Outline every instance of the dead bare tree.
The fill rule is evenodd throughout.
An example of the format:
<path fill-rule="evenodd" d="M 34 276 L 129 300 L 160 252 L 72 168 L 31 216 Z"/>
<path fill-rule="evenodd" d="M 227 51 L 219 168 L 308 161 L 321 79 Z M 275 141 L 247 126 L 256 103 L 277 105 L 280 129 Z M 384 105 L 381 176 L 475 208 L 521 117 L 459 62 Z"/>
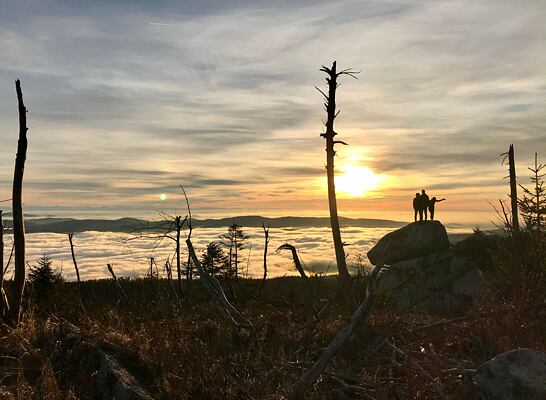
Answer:
<path fill-rule="evenodd" d="M 10 310 L 8 318 L 13 324 L 19 324 L 21 304 L 25 285 L 25 232 L 23 211 L 22 204 L 22 189 L 24 172 L 24 168 L 28 143 L 27 138 L 26 114 L 27 110 L 24 104 L 20 81 L 15 80 L 18 103 L 19 121 L 19 134 L 14 173 L 12 197 L 13 227 L 13 236 L 15 252 L 14 258 L 15 264 L 14 282 L 11 301 L 10 299 Z"/>
<path fill-rule="evenodd" d="M 334 61 L 331 68 L 324 66 L 319 70 L 328 74 L 326 79 L 328 86 L 328 95 L 318 88 L 315 88 L 324 96 L 325 102 L 325 109 L 327 113 L 327 118 L 325 124 L 325 131 L 319 135 L 326 140 L 326 167 L 329 205 L 330 219 L 337 264 L 338 272 L 341 281 L 348 285 L 350 284 L 350 276 L 347 268 L 344 247 L 341 237 L 338 213 L 334 178 L 335 180 L 334 158 L 336 154 L 335 148 L 335 144 L 340 144 L 347 145 L 347 143 L 334 139 L 337 134 L 334 129 L 334 121 L 340 112 L 336 108 L 336 91 L 339 86 L 337 80 L 340 75 L 347 75 L 356 79 L 357 72 L 349 69 L 337 71 L 336 61 Z"/>
<path fill-rule="evenodd" d="M 515 167 L 515 163 L 514 148 L 512 143 L 509 147 L 508 152 L 500 154 L 504 157 L 502 163 L 504 164 L 508 158 L 509 173 L 510 187 L 511 211 L 512 219 L 512 223 L 511 227 L 513 231 L 516 235 L 520 232 L 519 221 L 518 201 L 517 190 L 517 179 Z"/>
<path fill-rule="evenodd" d="M 306 275 L 301 263 L 296 249 L 293 245 L 286 243 L 277 248 L 277 252 L 281 250 L 287 250 L 291 251 L 293 259 L 295 266 L 298 271 L 300 275 L 304 280 L 308 280 L 308 279 L 307 275 Z"/>
<path fill-rule="evenodd" d="M 81 282 L 80 277 L 79 270 L 76 259 L 75 254 L 73 242 L 73 233 L 69 233 L 68 235 L 70 247 L 71 249 L 71 254 L 76 274 L 78 291 L 79 298 L 81 307 L 85 310 L 81 293 Z"/>
<path fill-rule="evenodd" d="M 191 214 L 191 209 L 188 197 L 184 188 L 181 184 L 179 186 L 185 199 L 186 204 L 188 212 L 188 216 L 187 216 L 186 220 L 188 224 L 188 232 L 187 239 L 191 239 L 192 230 L 193 230 Z M 188 254 L 186 266 L 186 285 L 188 292 L 191 291 L 191 283 L 193 279 L 192 268 L 192 262 L 190 254 Z"/>
<path fill-rule="evenodd" d="M 77 261 L 75 255 L 74 247 L 73 242 L 73 233 L 69 233 L 68 235 L 70 247 L 71 249 L 71 254 L 76 274 L 78 289 L 81 293 L 81 283 L 78 265 L 77 266 Z"/>
<path fill-rule="evenodd" d="M 159 213 L 163 220 L 153 223 L 147 223 L 131 232 L 134 236 L 124 239 L 125 244 L 137 239 L 144 238 L 154 239 L 154 243 L 153 250 L 160 246 L 164 239 L 171 239 L 175 244 L 175 253 L 177 273 L 178 298 L 182 298 L 184 294 L 182 279 L 181 254 L 180 252 L 181 236 L 181 232 L 187 220 L 187 217 L 182 218 L 180 215 L 172 216 L 160 211 Z"/>
<path fill-rule="evenodd" d="M 262 289 L 266 281 L 267 277 L 267 260 L 268 246 L 270 239 L 269 235 L 270 225 L 270 223 L 266 229 L 263 219 L 262 222 L 262 226 L 264 233 L 264 243 L 263 264 L 263 268 L 264 272 L 262 282 L 259 288 L 259 292 Z"/>
<path fill-rule="evenodd" d="M 304 398 L 305 393 L 309 387 L 313 384 L 324 371 L 329 362 L 339 351 L 352 334 L 361 321 L 367 316 L 372 307 L 379 278 L 379 274 L 385 264 L 383 259 L 374 269 L 370 275 L 366 291 L 366 295 L 364 300 L 354 313 L 344 328 L 340 330 L 323 352 L 319 358 L 309 370 L 305 372 L 303 376 L 290 388 L 289 395 L 291 399 L 299 399 Z M 386 252 L 388 251 L 388 246 Z"/>
<path fill-rule="evenodd" d="M 159 277 L 159 272 L 158 267 L 155 261 L 155 257 L 150 257 L 150 266 L 149 271 L 146 277 L 153 281 L 154 279 L 158 279 Z M 154 272 L 154 268 L 155 266 L 155 270 Z"/>

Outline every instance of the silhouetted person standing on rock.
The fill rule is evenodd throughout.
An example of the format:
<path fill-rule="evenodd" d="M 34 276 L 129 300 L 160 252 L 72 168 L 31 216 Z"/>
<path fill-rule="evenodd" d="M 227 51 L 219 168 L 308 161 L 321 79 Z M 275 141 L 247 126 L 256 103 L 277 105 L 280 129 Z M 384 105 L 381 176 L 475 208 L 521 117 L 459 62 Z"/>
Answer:
<path fill-rule="evenodd" d="M 430 219 L 433 220 L 434 220 L 435 207 L 435 203 L 447 200 L 444 198 L 440 199 L 436 199 L 436 197 L 434 197 L 428 201 L 428 209 L 430 213 Z"/>
<path fill-rule="evenodd" d="M 422 206 L 421 207 L 424 213 L 424 220 L 427 221 L 428 217 L 427 209 L 429 205 L 429 197 L 426 193 L 424 189 L 423 189 L 420 196 Z M 422 221 L 422 218 L 419 219 Z M 420 214 L 420 218 L 421 216 L 421 212 Z"/>
<path fill-rule="evenodd" d="M 420 220 L 422 220 L 422 207 L 420 195 L 421 194 L 417 193 L 416 192 L 415 197 L 413 200 L 414 218 L 414 222 L 417 222 L 417 218 L 418 212 L 420 216 Z"/>

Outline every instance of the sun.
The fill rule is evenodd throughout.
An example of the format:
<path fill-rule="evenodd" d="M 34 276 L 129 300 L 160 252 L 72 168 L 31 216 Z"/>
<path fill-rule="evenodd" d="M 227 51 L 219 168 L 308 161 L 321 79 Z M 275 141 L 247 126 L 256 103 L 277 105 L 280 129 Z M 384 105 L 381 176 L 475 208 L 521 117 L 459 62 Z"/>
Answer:
<path fill-rule="evenodd" d="M 377 188 L 380 183 L 384 180 L 383 176 L 376 174 L 370 169 L 364 166 L 348 165 L 340 168 L 342 172 L 341 174 L 335 177 L 335 181 L 336 191 L 342 194 L 348 195 L 352 197 L 364 197 L 368 192 Z"/>
<path fill-rule="evenodd" d="M 165 193 L 161 193 L 159 196 L 159 198 L 162 202 L 163 201 L 167 199 L 167 195 Z"/>

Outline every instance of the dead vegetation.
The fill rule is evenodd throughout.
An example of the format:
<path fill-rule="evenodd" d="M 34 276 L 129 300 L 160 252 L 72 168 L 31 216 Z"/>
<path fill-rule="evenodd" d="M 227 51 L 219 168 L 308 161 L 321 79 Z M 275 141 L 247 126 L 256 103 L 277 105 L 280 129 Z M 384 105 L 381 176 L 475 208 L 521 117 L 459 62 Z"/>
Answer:
<path fill-rule="evenodd" d="M 159 399 L 207 398 L 212 399 L 282 399 L 288 396 L 290 388 L 311 366 L 344 325 L 351 311 L 335 299 L 336 279 L 326 278 L 319 295 L 331 305 L 308 330 L 312 298 L 311 288 L 300 278 L 270 279 L 259 299 L 253 298 L 260 280 L 240 280 L 237 290 L 238 308 L 252 323 L 261 346 L 256 346 L 253 332 L 236 328 L 225 319 L 221 319 L 208 294 L 196 287 L 191 300 L 186 300 L 182 306 L 176 303 L 166 280 L 155 282 L 163 290 L 153 290 L 149 279 L 119 280 L 131 304 L 117 301 L 117 289 L 107 280 L 82 282 L 82 295 L 88 312 L 84 314 L 76 301 L 59 304 L 53 309 L 28 308 L 18 328 L 3 325 L 0 340 L 0 391 L 6 399 L 91 399 L 99 365 L 97 351 L 101 350 L 131 375 L 150 396 Z M 354 333 L 306 393 L 305 398 L 437 399 L 440 392 L 452 399 L 476 398 L 469 376 L 476 366 L 498 353 L 520 346 L 545 350 L 546 317 L 543 308 L 504 301 L 489 291 L 467 315 L 451 318 L 412 313 L 397 315 L 381 297 L 363 323 L 355 326 Z M 64 299 L 76 299 L 76 283 L 63 283 Z"/>

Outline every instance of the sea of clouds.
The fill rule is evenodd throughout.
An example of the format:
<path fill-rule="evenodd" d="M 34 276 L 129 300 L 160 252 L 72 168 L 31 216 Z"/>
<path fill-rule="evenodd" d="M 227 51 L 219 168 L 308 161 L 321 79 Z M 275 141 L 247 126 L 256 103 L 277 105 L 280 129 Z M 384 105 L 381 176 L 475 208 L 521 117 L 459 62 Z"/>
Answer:
<path fill-rule="evenodd" d="M 154 257 L 161 274 L 166 260 L 175 257 L 175 242 L 166 238 L 155 248 L 157 244 L 153 238 L 143 237 L 122 233 L 89 231 L 75 234 L 73 239 L 81 280 L 108 278 L 107 262 L 113 265 L 118 276 L 144 276 L 149 268 L 150 258 Z M 331 232 L 329 228 L 294 228 L 287 227 L 271 229 L 268 256 L 268 277 L 277 277 L 287 275 L 297 275 L 290 252 L 286 251 L 275 252 L 280 245 L 286 243 L 293 244 L 298 250 L 301 259 L 311 273 L 332 273 L 336 271 Z M 27 233 L 27 260 L 30 265 L 35 265 L 37 260 L 45 254 L 53 260 L 53 266 L 61 271 L 66 280 L 75 280 L 75 274 L 67 235 L 55 233 Z M 248 235 L 245 248 L 241 253 L 242 262 L 240 267 L 244 276 L 257 278 L 263 276 L 263 262 L 264 234 L 262 228 L 244 228 L 244 232 Z M 350 227 L 342 230 L 343 241 L 349 244 L 345 247 L 349 262 L 355 262 L 358 255 L 363 255 L 366 261 L 365 253 L 383 236 L 392 228 L 366 228 Z M 226 232 L 225 228 L 198 228 L 193 231 L 192 240 L 199 257 L 209 242 L 220 240 L 219 236 Z M 7 234 L 4 259 L 8 259 L 11 248 L 12 236 Z M 182 240 L 181 251 L 182 262 L 187 259 L 187 250 Z M 7 278 L 11 276 L 11 266 Z"/>

